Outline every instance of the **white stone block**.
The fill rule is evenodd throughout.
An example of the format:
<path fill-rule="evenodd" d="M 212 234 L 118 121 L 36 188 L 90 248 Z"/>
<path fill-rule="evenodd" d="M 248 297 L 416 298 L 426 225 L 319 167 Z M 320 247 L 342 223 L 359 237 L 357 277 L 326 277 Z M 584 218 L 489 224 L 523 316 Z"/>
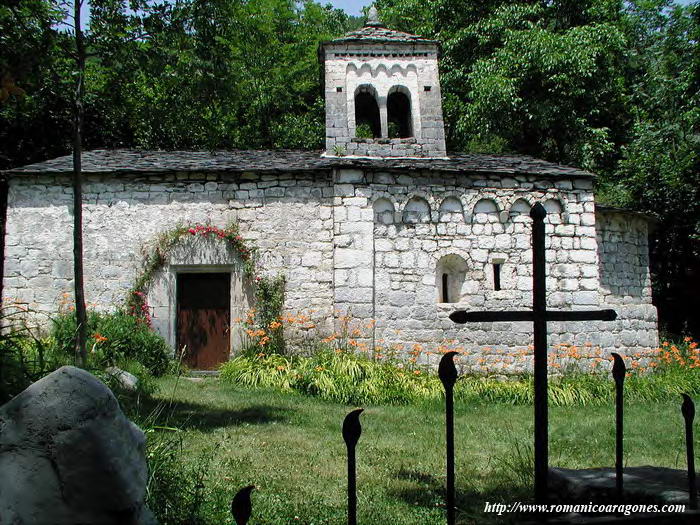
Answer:
<path fill-rule="evenodd" d="M 323 259 L 323 254 L 319 252 L 305 252 L 301 258 L 301 262 L 302 266 L 307 267 L 315 267 L 320 265 Z"/>
<path fill-rule="evenodd" d="M 574 305 L 598 305 L 598 296 L 597 292 L 587 291 L 579 291 L 577 292 L 573 292 L 572 297 Z"/>
<path fill-rule="evenodd" d="M 355 268 L 361 266 L 367 266 L 371 261 L 371 254 L 363 251 L 343 248 L 337 248 L 335 251 L 334 260 L 337 268 Z"/>

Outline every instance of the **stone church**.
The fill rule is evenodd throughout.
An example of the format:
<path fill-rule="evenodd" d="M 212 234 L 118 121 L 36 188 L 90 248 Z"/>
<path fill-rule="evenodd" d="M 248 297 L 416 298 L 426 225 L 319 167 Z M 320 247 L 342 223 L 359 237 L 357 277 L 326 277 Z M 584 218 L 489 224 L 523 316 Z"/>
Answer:
<path fill-rule="evenodd" d="M 568 344 L 627 352 L 647 351 L 658 344 L 656 308 L 652 305 L 648 253 L 648 220 L 641 215 L 595 205 L 592 173 L 523 156 L 460 154 L 446 151 L 436 41 L 388 29 L 372 13 L 365 27 L 320 46 L 326 108 L 326 151 L 224 151 L 214 152 L 97 150 L 84 153 L 84 217 L 86 302 L 97 310 L 110 311 L 122 304 L 157 236 L 178 226 L 239 224 L 241 236 L 259 247 L 259 266 L 266 275 L 286 275 L 285 311 L 308 315 L 313 321 L 312 336 L 324 337 L 332 333 L 346 313 L 369 329 L 362 335 L 373 345 L 434 349 L 443 341 L 456 342 L 480 361 L 518 368 L 505 352 L 529 349 L 532 327 L 530 323 L 455 325 L 447 316 L 456 309 L 494 310 L 531 308 L 532 288 L 529 209 L 539 201 L 547 211 L 548 307 L 560 309 L 614 308 L 619 314 L 615 322 L 550 323 L 550 345 Z M 213 368 L 243 345 L 242 328 L 233 321 L 254 306 L 251 279 L 246 275 L 240 255 L 224 243 L 193 236 L 175 247 L 145 291 L 154 326 L 174 348 L 194 339 L 191 330 L 209 334 L 201 349 L 191 343 L 189 361 L 193 367 Z M 23 302 L 39 315 L 55 313 L 64 293 L 72 291 L 72 159 L 70 155 L 4 172 L 9 184 L 3 300 Z M 196 324 L 182 322 L 187 310 L 199 320 Z"/>

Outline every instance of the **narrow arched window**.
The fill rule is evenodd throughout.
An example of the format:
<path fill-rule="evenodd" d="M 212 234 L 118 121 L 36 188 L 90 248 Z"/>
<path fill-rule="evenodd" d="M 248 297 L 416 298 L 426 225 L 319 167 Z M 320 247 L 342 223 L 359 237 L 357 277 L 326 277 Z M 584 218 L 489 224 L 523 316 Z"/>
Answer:
<path fill-rule="evenodd" d="M 377 138 L 381 137 L 381 127 L 380 114 L 375 91 L 371 86 L 360 86 L 355 93 L 355 134 L 357 138 Z"/>
<path fill-rule="evenodd" d="M 443 257 L 437 262 L 436 274 L 436 283 L 438 294 L 437 302 L 441 303 L 456 303 L 461 300 L 462 288 L 465 281 L 467 269 L 467 263 L 461 256 L 454 254 L 450 254 Z"/>
<path fill-rule="evenodd" d="M 389 138 L 407 138 L 413 136 L 410 95 L 402 87 L 392 88 L 387 98 L 387 112 L 388 130 Z"/>

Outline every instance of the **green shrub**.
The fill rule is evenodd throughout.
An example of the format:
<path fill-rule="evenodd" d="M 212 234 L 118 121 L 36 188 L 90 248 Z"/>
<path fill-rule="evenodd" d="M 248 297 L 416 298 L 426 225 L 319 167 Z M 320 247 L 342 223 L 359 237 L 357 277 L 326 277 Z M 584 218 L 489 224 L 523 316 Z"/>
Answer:
<path fill-rule="evenodd" d="M 119 362 L 130 360 L 138 361 L 153 375 L 160 376 L 169 370 L 171 350 L 163 338 L 157 334 L 142 320 L 123 312 L 108 314 L 88 312 L 88 324 L 90 361 L 96 366 L 118 366 Z M 71 314 L 61 314 L 53 320 L 52 334 L 55 339 L 57 347 L 63 352 L 70 353 L 73 347 L 75 334 L 77 330 L 75 316 Z"/>
<path fill-rule="evenodd" d="M 26 388 L 35 381 L 66 364 L 74 364 L 72 356 L 61 352 L 57 350 L 52 340 L 47 338 L 41 339 L 26 335 L 15 334 L 0 334 L 0 405 L 6 402 Z"/>
<path fill-rule="evenodd" d="M 90 366 L 92 373 L 106 384 L 115 395 L 120 402 L 122 409 L 129 411 L 133 408 L 132 405 L 138 402 L 140 397 L 151 397 L 157 390 L 157 384 L 153 376 L 147 368 L 137 360 L 123 359 L 116 362 L 113 366 L 121 370 L 129 373 L 135 376 L 138 380 L 135 390 L 126 389 L 116 375 L 107 371 L 99 364 L 96 366 Z"/>

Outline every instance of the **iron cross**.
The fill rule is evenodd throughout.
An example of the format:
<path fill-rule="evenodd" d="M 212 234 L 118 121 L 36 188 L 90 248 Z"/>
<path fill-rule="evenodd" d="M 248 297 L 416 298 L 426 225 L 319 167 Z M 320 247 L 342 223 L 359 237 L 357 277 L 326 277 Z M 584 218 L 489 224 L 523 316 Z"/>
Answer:
<path fill-rule="evenodd" d="M 546 216 L 546 209 L 538 202 L 531 210 L 530 216 L 533 220 L 532 238 L 533 260 L 533 309 L 524 311 L 486 311 L 476 312 L 454 311 L 449 318 L 456 323 L 479 322 L 528 321 L 533 323 L 534 333 L 534 457 L 535 467 L 534 471 L 535 497 L 536 502 L 543 503 L 547 501 L 548 453 L 548 419 L 547 378 L 547 321 L 591 321 L 596 320 L 611 321 L 617 318 L 615 310 L 561 311 L 548 311 L 546 306 L 545 231 L 544 220 Z"/>

